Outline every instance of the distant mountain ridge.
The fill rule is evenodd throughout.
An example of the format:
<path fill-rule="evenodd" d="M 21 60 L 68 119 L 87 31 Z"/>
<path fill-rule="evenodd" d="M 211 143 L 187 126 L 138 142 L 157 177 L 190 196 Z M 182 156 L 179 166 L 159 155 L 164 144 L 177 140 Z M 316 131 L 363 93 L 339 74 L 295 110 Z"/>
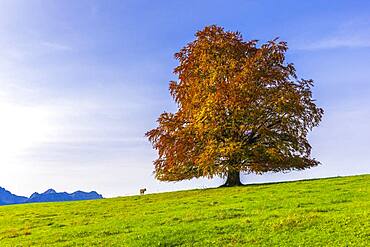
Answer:
<path fill-rule="evenodd" d="M 13 194 L 7 190 L 1 187 L 0 188 L 0 205 L 15 204 L 22 203 L 26 202 L 28 198 L 27 197 L 19 196 Z"/>
<path fill-rule="evenodd" d="M 42 202 L 50 202 L 67 201 L 86 200 L 101 199 L 104 197 L 95 191 L 88 192 L 78 191 L 74 192 L 70 194 L 66 192 L 57 192 L 53 189 L 49 189 L 43 193 L 40 194 L 36 192 L 32 194 L 29 198 L 22 196 L 18 196 L 13 194 L 4 188 L 0 187 L 0 205 L 17 204 L 23 203 Z"/>

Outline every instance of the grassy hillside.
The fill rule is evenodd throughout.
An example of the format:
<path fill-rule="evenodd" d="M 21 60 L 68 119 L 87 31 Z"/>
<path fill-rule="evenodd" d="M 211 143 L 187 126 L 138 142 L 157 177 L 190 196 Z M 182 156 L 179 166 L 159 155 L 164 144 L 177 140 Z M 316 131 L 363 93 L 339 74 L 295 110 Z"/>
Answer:
<path fill-rule="evenodd" d="M 370 175 L 348 177 L 237 187 L 187 191 L 79 202 L 47 203 L 4 206 L 0 207 L 0 246 L 54 245 L 59 246 L 84 245 L 115 246 L 251 246 L 370 246 Z"/>

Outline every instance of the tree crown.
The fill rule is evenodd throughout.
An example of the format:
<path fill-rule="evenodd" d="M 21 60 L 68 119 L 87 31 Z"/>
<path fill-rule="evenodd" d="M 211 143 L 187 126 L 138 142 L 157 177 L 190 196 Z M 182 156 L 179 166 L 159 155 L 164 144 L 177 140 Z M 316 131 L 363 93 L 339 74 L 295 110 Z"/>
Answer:
<path fill-rule="evenodd" d="M 323 110 L 317 107 L 312 97 L 313 80 L 298 79 L 293 63 L 285 63 L 285 54 L 288 48 L 286 42 L 275 39 L 259 46 L 257 40 L 244 41 L 240 33 L 227 31 L 217 26 L 209 26 L 196 33 L 196 39 L 185 46 L 174 56 L 180 63 L 174 70 L 179 80 L 170 82 L 170 93 L 178 105 L 178 111 L 174 113 L 162 113 L 158 119 L 158 126 L 145 134 L 158 152 L 159 157 L 154 161 L 156 179 L 167 181 L 173 181 L 201 177 L 225 176 L 233 171 L 261 173 L 269 171 L 274 172 L 307 168 L 320 164 L 314 159 L 310 158 L 311 147 L 307 140 L 307 133 L 321 121 Z"/>

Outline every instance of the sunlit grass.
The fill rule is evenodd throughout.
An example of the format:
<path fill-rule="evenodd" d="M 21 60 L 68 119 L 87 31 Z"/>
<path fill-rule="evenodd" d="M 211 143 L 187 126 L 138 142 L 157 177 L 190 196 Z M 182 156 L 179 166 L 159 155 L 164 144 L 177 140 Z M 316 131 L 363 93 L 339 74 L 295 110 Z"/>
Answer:
<path fill-rule="evenodd" d="M 259 185 L 252 185 L 240 187 L 196 190 L 88 201 L 55 203 L 45 203 L 4 206 L 0 207 L 0 246 L 58 245 L 63 246 L 79 245 L 94 246 L 210 246 L 370 246 L 370 175 Z"/>

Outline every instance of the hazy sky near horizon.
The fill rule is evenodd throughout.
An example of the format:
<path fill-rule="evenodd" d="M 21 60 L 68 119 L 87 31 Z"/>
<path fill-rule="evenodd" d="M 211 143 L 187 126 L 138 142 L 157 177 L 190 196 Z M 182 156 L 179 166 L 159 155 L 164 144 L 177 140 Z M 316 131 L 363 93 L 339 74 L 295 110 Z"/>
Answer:
<path fill-rule="evenodd" d="M 321 125 L 310 134 L 310 140 L 313 147 L 313 156 L 322 162 L 321 166 L 301 172 L 254 175 L 247 175 L 242 179 L 246 182 L 262 182 L 332 176 L 370 173 L 370 1 L 247 1 L 92 1 L 0 0 L 0 185 L 17 194 L 29 196 L 34 191 L 42 192 L 51 187 L 58 191 L 95 190 L 107 197 L 137 193 L 139 188 L 146 187 L 149 192 L 154 192 L 214 186 L 221 184 L 221 179 L 203 179 L 174 183 L 161 183 L 154 180 L 152 161 L 157 155 L 143 134 L 156 125 L 156 118 L 164 111 L 175 111 L 176 107 L 168 93 L 168 81 L 176 79 L 171 72 L 176 65 L 173 54 L 194 38 L 194 33 L 207 25 L 214 24 L 221 25 L 228 30 L 239 30 L 245 39 L 257 39 L 264 41 L 278 37 L 288 42 L 289 48 L 287 61 L 295 64 L 300 77 L 315 80 L 314 95 L 318 105 L 324 108 L 325 114 Z"/>

